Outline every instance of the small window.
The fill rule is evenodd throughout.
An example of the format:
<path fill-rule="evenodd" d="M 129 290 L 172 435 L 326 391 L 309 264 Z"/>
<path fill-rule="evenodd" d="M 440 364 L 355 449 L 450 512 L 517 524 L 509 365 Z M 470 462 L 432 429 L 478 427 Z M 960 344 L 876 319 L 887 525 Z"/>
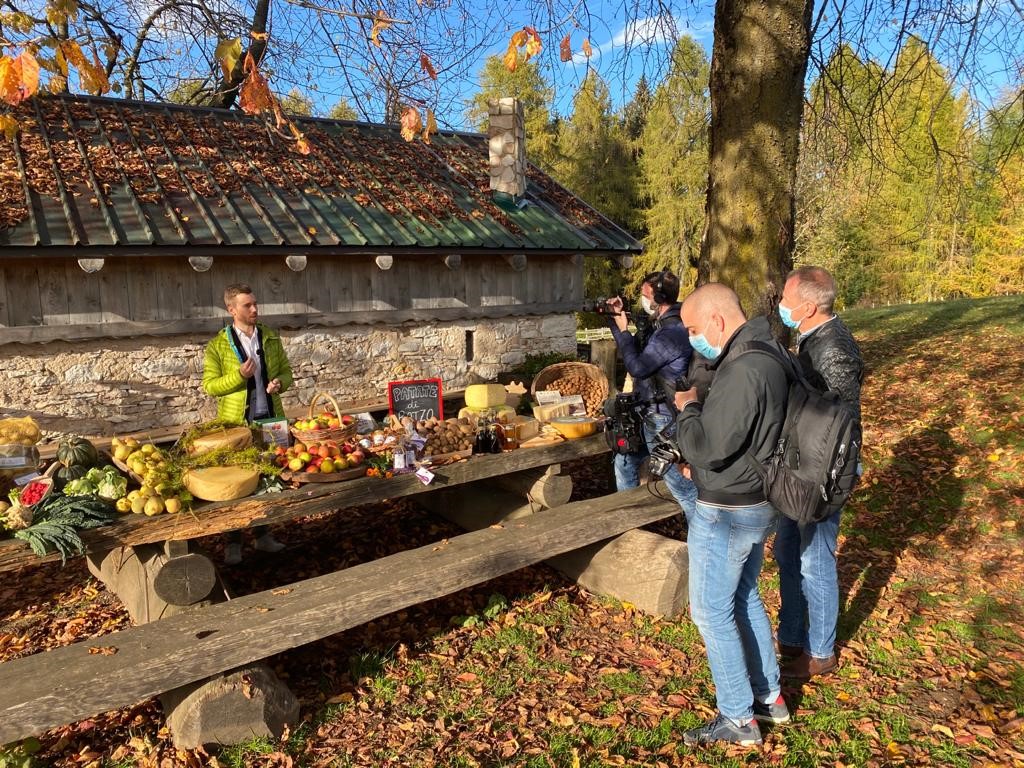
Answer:
<path fill-rule="evenodd" d="M 474 357 L 474 331 L 468 329 L 465 333 L 465 362 L 471 362 Z"/>

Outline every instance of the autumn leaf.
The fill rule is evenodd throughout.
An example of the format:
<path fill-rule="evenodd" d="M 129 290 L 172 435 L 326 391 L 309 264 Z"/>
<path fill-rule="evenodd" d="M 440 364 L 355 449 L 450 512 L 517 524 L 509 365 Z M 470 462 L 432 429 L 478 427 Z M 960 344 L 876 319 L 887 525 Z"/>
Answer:
<path fill-rule="evenodd" d="M 118 652 L 118 648 L 113 646 L 93 646 L 88 649 L 89 654 L 94 655 L 101 655 L 110 656 L 114 655 Z"/>
<path fill-rule="evenodd" d="M 420 113 L 415 107 L 409 106 L 406 110 L 401 119 L 401 135 L 407 142 L 411 142 L 423 129 L 422 119 Z"/>
<path fill-rule="evenodd" d="M 570 35 L 567 34 L 562 40 L 560 44 L 560 60 L 563 62 L 569 62 L 572 58 L 572 53 L 570 39 Z"/>
<path fill-rule="evenodd" d="M 528 38 L 528 34 L 525 27 L 522 29 L 517 31 L 510 37 L 510 46 L 513 46 L 517 48 L 522 47 L 526 44 Z"/>
<path fill-rule="evenodd" d="M 527 26 L 523 28 L 527 35 L 526 48 L 526 58 L 528 59 L 541 51 L 543 46 L 540 37 L 535 28 Z"/>
<path fill-rule="evenodd" d="M 233 71 L 242 55 L 242 44 L 240 38 L 220 40 L 215 50 L 215 59 L 220 62 L 225 80 L 230 80 Z"/>
<path fill-rule="evenodd" d="M 20 127 L 18 121 L 9 115 L 4 114 L 0 114 L 0 130 L 9 141 L 13 141 L 19 131 Z"/>
<path fill-rule="evenodd" d="M 16 57 L 10 58 L 6 57 L 0 58 L 0 99 L 12 105 L 16 105 L 35 94 L 38 90 L 39 84 L 39 64 L 36 59 L 27 49 Z"/>
<path fill-rule="evenodd" d="M 437 81 L 437 73 L 429 57 L 425 54 L 421 52 L 420 61 L 421 70 L 433 80 Z"/>
<path fill-rule="evenodd" d="M 430 135 L 437 133 L 438 129 L 433 111 L 427 108 L 426 113 L 427 118 L 426 120 L 426 124 L 423 130 L 422 138 L 425 143 L 430 144 Z"/>
<path fill-rule="evenodd" d="M 584 55 L 589 59 L 592 55 L 592 48 L 589 39 L 585 39 L 582 44 L 582 51 Z"/>
<path fill-rule="evenodd" d="M 269 39 L 269 34 L 265 32 L 250 31 L 251 38 L 257 41 L 265 41 Z"/>
<path fill-rule="evenodd" d="M 372 43 L 379 48 L 381 44 L 379 37 L 380 33 L 386 30 L 392 26 L 393 22 L 389 20 L 384 10 L 378 10 L 372 27 L 370 36 Z"/>
<path fill-rule="evenodd" d="M 508 72 L 513 73 L 516 71 L 518 64 L 518 55 L 516 47 L 510 44 L 510 45 L 503 59 L 503 64 Z"/>
<path fill-rule="evenodd" d="M 275 99 L 269 88 L 268 82 L 259 71 L 251 53 L 246 53 L 243 65 L 243 71 L 247 74 L 239 90 L 239 107 L 248 114 L 257 114 L 267 111 L 278 111 Z"/>

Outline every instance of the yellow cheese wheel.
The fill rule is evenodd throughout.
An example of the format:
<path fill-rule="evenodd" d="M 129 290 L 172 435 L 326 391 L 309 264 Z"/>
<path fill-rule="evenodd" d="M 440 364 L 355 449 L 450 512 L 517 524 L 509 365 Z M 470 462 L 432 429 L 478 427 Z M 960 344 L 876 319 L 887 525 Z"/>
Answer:
<path fill-rule="evenodd" d="M 213 467 L 186 471 L 182 478 L 185 486 L 195 498 L 211 501 L 232 500 L 253 494 L 259 483 L 259 471 L 237 467 Z"/>
<path fill-rule="evenodd" d="M 483 416 L 492 415 L 501 422 L 504 422 L 515 415 L 515 409 L 502 405 L 483 408 L 465 407 L 458 412 L 458 419 L 467 418 L 476 419 Z"/>
<path fill-rule="evenodd" d="M 466 387 L 464 397 L 467 408 L 489 408 L 506 405 L 506 390 L 501 384 L 474 384 Z"/>
<path fill-rule="evenodd" d="M 597 423 L 595 419 L 584 417 L 564 417 L 553 419 L 550 423 L 560 434 L 567 438 L 572 439 L 581 438 L 594 434 L 597 429 Z"/>
<path fill-rule="evenodd" d="M 249 447 L 252 442 L 252 431 L 247 427 L 242 426 L 218 430 L 196 438 L 189 449 L 190 453 L 194 455 L 201 455 L 224 447 L 234 450 L 240 450 Z"/>

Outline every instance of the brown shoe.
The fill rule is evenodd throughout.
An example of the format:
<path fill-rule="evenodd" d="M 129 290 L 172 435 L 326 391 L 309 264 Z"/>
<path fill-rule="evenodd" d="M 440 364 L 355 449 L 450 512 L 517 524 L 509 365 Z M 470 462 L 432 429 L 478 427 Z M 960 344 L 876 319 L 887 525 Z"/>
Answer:
<path fill-rule="evenodd" d="M 794 646 L 783 644 L 777 641 L 776 642 L 776 650 L 778 655 L 785 659 L 794 659 L 803 655 L 804 653 L 804 648 L 800 646 Z"/>
<path fill-rule="evenodd" d="M 837 668 L 837 660 L 834 654 L 824 658 L 817 658 L 804 653 L 782 666 L 781 672 L 782 678 L 808 679 L 829 674 Z"/>

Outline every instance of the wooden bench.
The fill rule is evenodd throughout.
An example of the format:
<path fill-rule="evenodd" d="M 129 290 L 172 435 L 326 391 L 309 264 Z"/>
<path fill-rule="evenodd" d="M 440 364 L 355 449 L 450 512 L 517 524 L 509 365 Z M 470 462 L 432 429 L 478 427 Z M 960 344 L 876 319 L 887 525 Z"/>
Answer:
<path fill-rule="evenodd" d="M 167 691 L 342 631 L 403 608 L 452 593 L 496 577 L 679 513 L 677 503 L 653 498 L 645 487 L 559 507 L 556 513 L 534 515 L 290 585 L 288 589 L 261 592 L 0 665 L 0 744 L 20 739 L 50 728 L 144 700 Z M 447 482 L 486 475 L 488 456 L 448 468 Z M 594 442 L 576 441 L 543 451 L 566 459 L 596 451 Z M 519 466 L 538 465 L 528 449 L 498 457 Z M 414 489 L 398 477 L 392 496 L 411 494 Z M 322 492 L 307 501 L 315 506 L 328 503 L 331 494 Z M 378 496 L 362 490 L 354 495 L 369 500 Z"/>

